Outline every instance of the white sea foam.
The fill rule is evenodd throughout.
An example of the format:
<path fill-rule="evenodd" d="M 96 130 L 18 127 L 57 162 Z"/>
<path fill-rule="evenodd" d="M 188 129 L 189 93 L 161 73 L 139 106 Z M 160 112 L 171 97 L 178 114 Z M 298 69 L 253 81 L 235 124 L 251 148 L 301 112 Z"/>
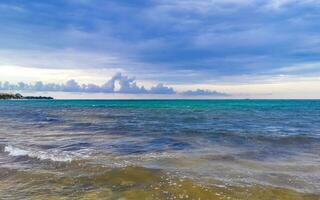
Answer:
<path fill-rule="evenodd" d="M 70 162 L 81 157 L 79 152 L 66 152 L 57 150 L 43 151 L 33 149 L 29 148 L 21 148 L 10 145 L 6 145 L 8 146 L 5 146 L 4 151 L 8 153 L 11 156 L 27 156 L 31 158 L 35 158 L 41 160 L 50 160 L 56 162 Z"/>
<path fill-rule="evenodd" d="M 5 146 L 4 151 L 9 153 L 10 156 L 24 156 L 28 155 L 29 152 L 25 150 L 13 147 L 14 146 L 9 145 L 7 146 Z"/>

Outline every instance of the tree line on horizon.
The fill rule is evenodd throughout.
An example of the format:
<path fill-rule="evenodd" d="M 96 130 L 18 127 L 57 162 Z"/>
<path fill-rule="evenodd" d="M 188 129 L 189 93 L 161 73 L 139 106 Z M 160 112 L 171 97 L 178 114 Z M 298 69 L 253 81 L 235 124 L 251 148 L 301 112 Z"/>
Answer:
<path fill-rule="evenodd" d="M 49 99 L 47 100 L 53 99 L 52 97 L 38 96 L 24 96 L 18 93 L 16 94 L 4 93 L 0 93 L 0 99 L 3 100 L 18 99 Z"/>

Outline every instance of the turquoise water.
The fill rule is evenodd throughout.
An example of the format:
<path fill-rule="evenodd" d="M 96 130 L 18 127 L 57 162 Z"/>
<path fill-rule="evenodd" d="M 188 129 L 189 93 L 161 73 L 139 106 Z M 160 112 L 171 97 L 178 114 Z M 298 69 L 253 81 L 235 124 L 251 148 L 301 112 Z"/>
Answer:
<path fill-rule="evenodd" d="M 88 160 L 94 165 L 116 168 L 131 166 L 137 166 L 173 172 L 182 177 L 186 177 L 210 184 L 217 181 L 223 185 L 245 186 L 257 184 L 261 185 L 285 188 L 300 192 L 320 194 L 320 101 L 314 100 L 59 100 L 45 101 L 35 100 L 33 101 L 0 101 L 0 167 L 4 169 L 27 170 L 51 170 L 50 167 L 65 163 L 77 161 Z"/>

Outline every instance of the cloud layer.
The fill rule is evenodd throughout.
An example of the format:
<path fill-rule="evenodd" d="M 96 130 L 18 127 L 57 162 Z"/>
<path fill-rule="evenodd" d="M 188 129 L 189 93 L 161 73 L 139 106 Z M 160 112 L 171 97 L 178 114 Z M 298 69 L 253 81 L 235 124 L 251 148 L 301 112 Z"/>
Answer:
<path fill-rule="evenodd" d="M 44 83 L 40 81 L 31 84 L 20 82 L 17 84 L 12 84 L 9 82 L 0 82 L 0 90 L 7 91 L 26 91 L 37 92 L 41 91 L 50 92 L 70 92 L 93 93 L 110 93 L 133 94 L 163 94 L 168 95 L 179 94 L 172 88 L 160 83 L 148 89 L 143 86 L 138 86 L 134 78 L 129 77 L 121 74 L 122 73 L 117 73 L 109 80 L 105 84 L 101 85 L 91 84 L 80 84 L 74 80 L 70 80 L 63 84 L 51 83 Z M 199 90 L 182 92 L 181 95 L 194 96 L 226 96 L 226 94 L 214 91 L 197 89 Z"/>
<path fill-rule="evenodd" d="M 189 90 L 182 93 L 183 95 L 190 96 L 220 96 L 225 97 L 229 96 L 228 94 L 220 92 L 208 90 L 196 89 L 198 90 Z"/>
<path fill-rule="evenodd" d="M 103 96 L 148 96 L 152 97 L 170 95 L 174 98 L 180 96 L 187 98 L 191 96 L 225 96 L 224 91 L 231 94 L 233 99 L 237 94 L 250 94 L 250 99 L 261 94 L 276 94 L 275 98 L 301 97 L 319 97 L 320 59 L 320 0 L 134 0 L 29 0 L 25 2 L 21 0 L 0 1 L 0 78 L 2 90 L 23 91 L 63 91 L 65 95 L 80 95 L 93 97 L 92 93 Z M 105 78 L 117 72 L 122 72 L 105 82 Z M 106 93 L 125 94 L 138 94 L 136 95 L 106 95 Z M 138 77 L 142 84 L 134 80 L 131 76 Z M 151 82 L 161 83 L 152 86 L 146 84 Z M 43 81 L 35 83 L 35 79 Z M 213 91 L 217 89 L 222 92 Z"/>
<path fill-rule="evenodd" d="M 150 79 L 168 83 L 184 83 L 210 81 L 214 77 L 249 75 L 279 74 L 278 69 L 289 66 L 320 62 L 320 30 L 319 26 L 320 16 L 320 0 L 213 0 L 156 0 L 135 1 L 129 0 L 115 1 L 96 0 L 76 1 L 50 0 L 45 1 L 29 0 L 27 4 L 19 1 L 4 1 L 0 3 L 1 16 L 0 21 L 1 28 L 0 35 L 0 65 L 12 65 L 28 67 L 70 69 L 107 69 L 114 68 L 125 73 L 137 75 L 143 79 Z M 281 73 L 305 76 L 311 72 L 302 70 Z"/>

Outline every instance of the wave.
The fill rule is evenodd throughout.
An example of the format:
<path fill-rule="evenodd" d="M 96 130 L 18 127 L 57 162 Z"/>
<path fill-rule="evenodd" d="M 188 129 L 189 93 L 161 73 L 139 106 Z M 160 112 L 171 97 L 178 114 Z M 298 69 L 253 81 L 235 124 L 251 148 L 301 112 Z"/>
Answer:
<path fill-rule="evenodd" d="M 211 138 L 212 137 L 216 140 L 220 138 L 224 140 L 221 141 L 235 141 L 237 142 L 242 141 L 246 142 L 251 141 L 266 142 L 272 144 L 290 145 L 295 146 L 293 145 L 312 144 L 317 144 L 320 140 L 320 135 L 316 134 L 280 134 L 281 133 L 273 134 L 253 134 L 249 133 L 227 132 L 216 132 L 218 133 L 210 134 Z M 225 140 L 225 138 L 229 138 L 229 140 Z"/>
<path fill-rule="evenodd" d="M 87 157 L 80 152 L 66 152 L 58 150 L 43 151 L 27 148 L 21 148 L 10 145 L 8 145 L 4 147 L 4 152 L 6 152 L 11 156 L 17 157 L 22 156 L 28 156 L 28 157 L 37 159 L 42 160 L 48 160 L 56 162 L 70 162 L 77 159 Z"/>

